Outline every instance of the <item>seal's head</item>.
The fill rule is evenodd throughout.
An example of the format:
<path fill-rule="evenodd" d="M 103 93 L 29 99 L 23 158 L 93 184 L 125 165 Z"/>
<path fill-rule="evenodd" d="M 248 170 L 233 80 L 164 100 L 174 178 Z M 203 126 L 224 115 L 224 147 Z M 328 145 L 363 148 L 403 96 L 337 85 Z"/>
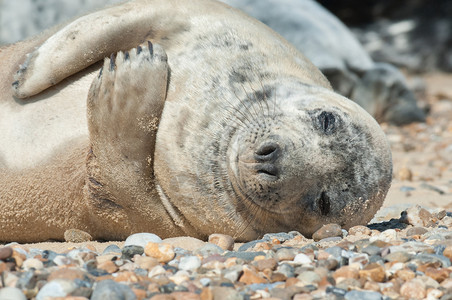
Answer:
<path fill-rule="evenodd" d="M 281 231 L 296 230 L 308 236 L 324 224 L 337 223 L 346 228 L 356 225 L 367 223 L 381 206 L 391 182 L 392 172 L 392 163 L 390 150 L 382 130 L 373 118 L 355 103 L 324 88 L 309 86 L 297 82 L 255 93 L 261 97 L 254 97 L 247 109 L 242 109 L 243 114 L 248 113 L 247 117 L 242 120 L 247 126 L 241 126 L 231 139 L 228 151 L 228 172 L 233 188 L 238 195 L 240 211 L 247 215 L 248 225 L 257 231 Z"/>

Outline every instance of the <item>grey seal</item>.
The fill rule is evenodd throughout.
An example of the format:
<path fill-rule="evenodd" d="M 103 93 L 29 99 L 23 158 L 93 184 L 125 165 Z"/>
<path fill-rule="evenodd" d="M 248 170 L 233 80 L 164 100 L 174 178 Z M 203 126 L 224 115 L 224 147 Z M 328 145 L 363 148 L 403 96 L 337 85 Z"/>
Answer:
<path fill-rule="evenodd" d="M 78 18 L 68 25 L 53 29 L 29 40 L 1 48 L 0 59 L 4 64 L 0 73 L 0 133 L 0 196 L 0 240 L 28 242 L 62 238 L 66 229 L 78 229 L 89 233 L 95 239 L 120 240 L 135 232 L 152 232 L 162 237 L 185 235 L 203 238 L 214 232 L 228 234 L 241 241 L 254 239 L 267 232 L 296 230 L 308 236 L 326 223 L 336 222 L 346 228 L 368 222 L 381 205 L 390 185 L 392 174 L 391 154 L 384 134 L 376 121 L 357 104 L 335 93 L 321 72 L 294 47 L 265 25 L 237 10 L 216 1 L 135 0 Z"/>

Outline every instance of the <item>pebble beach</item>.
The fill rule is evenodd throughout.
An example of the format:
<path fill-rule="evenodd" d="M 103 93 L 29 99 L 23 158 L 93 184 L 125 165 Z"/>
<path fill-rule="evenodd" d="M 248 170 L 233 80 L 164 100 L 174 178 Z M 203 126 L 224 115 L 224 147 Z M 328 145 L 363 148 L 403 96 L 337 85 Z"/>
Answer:
<path fill-rule="evenodd" d="M 358 300 L 389 299 L 452 299 L 452 84 L 452 76 L 444 74 L 423 75 L 419 88 L 419 78 L 411 78 L 422 102 L 430 110 L 426 123 L 398 127 L 382 124 L 391 145 L 394 163 L 394 176 L 393 183 L 383 207 L 369 224 L 345 229 L 336 224 L 328 224 L 321 228 L 310 239 L 296 232 L 266 234 L 261 239 L 244 243 L 237 243 L 229 235 L 213 234 L 205 241 L 189 237 L 163 239 L 151 233 L 141 233 L 130 236 L 126 241 L 107 242 L 91 241 L 86 233 L 73 230 L 65 234 L 66 242 L 53 242 L 23 245 L 11 243 L 0 246 L 0 299 L 38 299 L 96 300 L 103 299 L 288 299 L 354 299 Z"/>

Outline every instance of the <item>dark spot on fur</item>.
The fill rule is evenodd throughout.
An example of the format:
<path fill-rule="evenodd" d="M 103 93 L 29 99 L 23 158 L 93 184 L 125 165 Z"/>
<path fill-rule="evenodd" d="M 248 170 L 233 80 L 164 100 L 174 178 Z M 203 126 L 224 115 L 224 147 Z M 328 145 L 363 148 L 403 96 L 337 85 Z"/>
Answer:
<path fill-rule="evenodd" d="M 93 184 L 97 186 L 101 187 L 104 185 L 100 183 L 92 177 L 89 177 L 89 181 Z"/>
<path fill-rule="evenodd" d="M 239 49 L 246 51 L 250 49 L 248 48 L 250 48 L 254 45 L 250 42 L 249 42 L 245 44 L 240 44 L 239 47 Z"/>
<path fill-rule="evenodd" d="M 122 206 L 121 206 L 109 199 L 103 198 L 99 198 L 99 206 L 103 207 L 104 205 L 106 208 L 115 209 L 122 209 Z"/>
<path fill-rule="evenodd" d="M 152 56 L 154 52 L 153 48 L 153 44 L 149 41 L 148 42 L 148 47 L 150 55 Z"/>
<path fill-rule="evenodd" d="M 112 55 L 111 53 L 110 60 L 110 71 L 114 71 L 115 67 L 115 63 L 116 55 L 114 52 Z"/>
<path fill-rule="evenodd" d="M 103 73 L 103 65 L 100 69 L 99 73 L 98 78 L 102 78 L 101 77 Z M 97 92 L 97 89 L 96 90 Z"/>
<path fill-rule="evenodd" d="M 264 87 L 264 90 L 259 90 L 254 92 L 254 96 L 257 100 L 264 101 L 270 99 L 272 95 L 272 89 L 268 87 Z"/>
<path fill-rule="evenodd" d="M 235 83 L 243 83 L 247 81 L 247 77 L 242 73 L 238 71 L 234 70 L 233 70 L 229 76 L 229 81 Z"/>

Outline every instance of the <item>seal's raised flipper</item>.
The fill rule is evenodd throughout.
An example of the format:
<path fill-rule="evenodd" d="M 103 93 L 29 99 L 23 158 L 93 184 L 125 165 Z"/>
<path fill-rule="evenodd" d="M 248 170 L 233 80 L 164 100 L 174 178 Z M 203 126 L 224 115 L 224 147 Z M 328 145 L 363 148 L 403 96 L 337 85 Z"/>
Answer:
<path fill-rule="evenodd" d="M 135 0 L 96 12 L 77 19 L 51 36 L 33 52 L 29 53 L 17 72 L 12 84 L 14 95 L 20 98 L 25 98 L 35 95 L 96 62 L 117 52 L 130 49 L 150 39 L 157 42 L 162 34 L 168 36 L 183 29 L 182 23 L 174 21 L 174 15 L 179 13 L 179 9 L 166 0 Z M 180 20 L 184 20 L 184 12 L 179 15 Z"/>
<path fill-rule="evenodd" d="M 168 67 L 166 54 L 160 45 L 148 43 L 126 52 L 119 52 L 110 58 L 106 58 L 98 77 L 94 78 L 88 97 L 87 108 L 88 124 L 91 147 L 87 162 L 87 173 L 86 187 L 87 197 L 92 207 L 97 208 L 110 218 L 118 220 L 122 208 L 130 208 L 134 211 L 140 211 L 143 199 L 149 199 L 147 194 L 152 187 L 153 176 L 153 162 L 156 132 L 166 96 Z"/>

